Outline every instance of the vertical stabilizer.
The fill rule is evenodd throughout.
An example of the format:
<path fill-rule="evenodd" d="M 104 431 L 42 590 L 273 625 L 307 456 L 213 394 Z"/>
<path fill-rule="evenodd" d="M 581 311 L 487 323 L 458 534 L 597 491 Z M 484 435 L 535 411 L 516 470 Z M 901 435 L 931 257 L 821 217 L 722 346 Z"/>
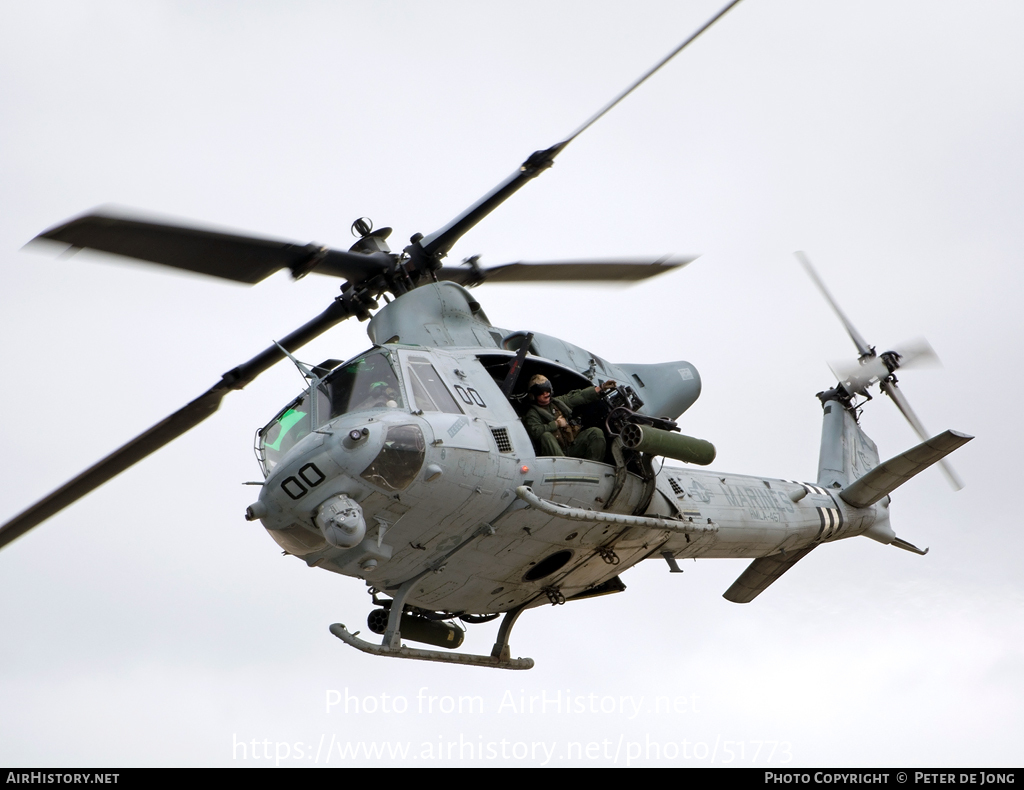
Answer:
<path fill-rule="evenodd" d="M 826 489 L 841 490 L 868 473 L 878 465 L 879 459 L 876 445 L 861 429 L 852 411 L 843 405 L 834 390 L 819 395 L 823 406 L 823 419 L 817 483 Z"/>

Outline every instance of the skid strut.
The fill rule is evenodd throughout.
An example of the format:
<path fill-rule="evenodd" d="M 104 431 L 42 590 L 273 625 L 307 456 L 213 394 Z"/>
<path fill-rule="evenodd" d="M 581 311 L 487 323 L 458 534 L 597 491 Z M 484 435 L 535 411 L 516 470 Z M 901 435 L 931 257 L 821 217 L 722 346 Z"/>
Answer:
<path fill-rule="evenodd" d="M 511 658 L 508 640 L 511 629 L 525 605 L 512 609 L 506 613 L 499 630 L 498 638 L 490 656 L 430 650 L 404 646 L 401 642 L 400 623 L 406 600 L 417 582 L 426 575 L 438 572 L 450 557 L 481 536 L 494 534 L 494 526 L 486 523 L 476 530 L 472 535 L 430 566 L 403 583 L 393 596 L 386 629 L 381 644 L 370 643 L 349 632 L 345 625 L 336 623 L 330 626 L 330 632 L 347 644 L 369 654 L 399 658 L 517 670 L 531 669 L 535 664 L 532 658 Z M 499 518 L 508 513 L 514 505 L 515 499 Z"/>

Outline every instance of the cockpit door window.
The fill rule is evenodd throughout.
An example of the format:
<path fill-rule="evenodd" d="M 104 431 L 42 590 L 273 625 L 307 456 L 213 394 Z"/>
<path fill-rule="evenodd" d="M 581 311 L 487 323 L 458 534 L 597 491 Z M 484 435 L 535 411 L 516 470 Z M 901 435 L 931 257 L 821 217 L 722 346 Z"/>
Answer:
<path fill-rule="evenodd" d="M 418 408 L 425 412 L 439 412 L 457 414 L 461 414 L 462 410 L 446 386 L 429 360 L 424 357 L 410 356 L 408 360 L 409 384 Z"/>

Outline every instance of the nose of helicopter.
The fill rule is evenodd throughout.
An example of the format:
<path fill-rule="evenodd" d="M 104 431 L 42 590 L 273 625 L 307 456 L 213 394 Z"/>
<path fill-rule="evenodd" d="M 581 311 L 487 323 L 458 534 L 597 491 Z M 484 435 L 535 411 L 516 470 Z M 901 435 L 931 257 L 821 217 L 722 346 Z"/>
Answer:
<path fill-rule="evenodd" d="M 259 519 L 268 530 L 285 529 L 296 524 L 309 525 L 321 515 L 320 510 L 330 500 L 343 496 L 357 503 L 373 488 L 393 492 L 404 490 L 418 476 L 425 459 L 425 424 L 423 420 L 406 412 L 377 412 L 345 415 L 306 435 L 280 459 L 263 484 L 258 502 L 251 505 L 247 513 L 248 520 Z"/>

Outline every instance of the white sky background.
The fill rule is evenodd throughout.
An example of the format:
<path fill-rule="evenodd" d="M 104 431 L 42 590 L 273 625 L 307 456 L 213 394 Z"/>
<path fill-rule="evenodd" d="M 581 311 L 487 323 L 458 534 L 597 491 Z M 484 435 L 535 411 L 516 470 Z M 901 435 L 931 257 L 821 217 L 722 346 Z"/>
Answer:
<path fill-rule="evenodd" d="M 654 561 L 625 573 L 626 594 L 525 613 L 512 635 L 512 654 L 533 656 L 536 669 L 518 673 L 373 658 L 346 647 L 327 632 L 332 621 L 361 629 L 370 604 L 361 582 L 304 567 L 241 516 L 256 494 L 252 434 L 301 388 L 299 374 L 283 363 L 225 403 L 217 416 L 0 553 L 0 765 L 267 765 L 264 748 L 302 766 L 323 740 L 411 746 L 410 764 L 540 764 L 553 747 L 550 764 L 623 764 L 633 743 L 635 764 L 670 765 L 734 764 L 983 766 L 1020 764 L 1024 670 L 1018 462 L 1024 187 L 1024 10 L 1018 2 L 747 2 L 566 150 L 556 165 L 461 240 L 452 258 L 483 253 L 483 262 L 704 253 L 690 268 L 630 289 L 485 287 L 475 292 L 495 325 L 559 335 L 614 361 L 691 360 L 703 375 L 704 395 L 682 420 L 683 431 L 715 442 L 722 471 L 814 480 L 821 412 L 813 393 L 834 383 L 825 360 L 855 357 L 853 346 L 790 254 L 804 248 L 862 334 L 880 348 L 925 335 L 946 367 L 902 374 L 901 387 L 931 432 L 954 428 L 979 437 L 950 458 L 968 485 L 958 494 L 932 469 L 895 493 L 892 522 L 900 537 L 932 550 L 925 558 L 861 539 L 821 547 L 750 606 L 721 599 L 747 561 L 688 562 L 681 577 Z M 362 214 L 395 228 L 394 244 L 442 225 L 509 174 L 531 152 L 560 140 L 717 10 L 719 2 L 644 3 L 627 15 L 621 3 L 470 3 L 2 3 L 0 16 L 0 404 L 6 416 L 0 470 L 0 521 L 11 516 L 212 385 L 224 373 L 324 309 L 339 283 L 314 276 L 293 284 L 284 272 L 251 289 L 84 253 L 64 261 L 19 250 L 37 232 L 106 202 L 283 239 L 349 246 L 349 223 Z M 862 420 L 885 458 L 918 443 L 892 404 L 876 398 Z M 368 346 L 363 326 L 351 321 L 305 348 L 301 358 L 349 357 Z M 324 711 L 326 692 L 406 699 L 406 713 Z M 419 694 L 480 696 L 484 712 L 419 714 Z M 466 647 L 488 653 L 496 627 L 471 629 Z M 597 758 L 568 759 L 569 743 L 596 744 Z M 565 712 L 566 695 L 608 712 Z M 494 743 L 495 759 L 469 759 L 469 748 Z M 657 696 L 680 701 L 681 711 L 655 710 Z"/>

